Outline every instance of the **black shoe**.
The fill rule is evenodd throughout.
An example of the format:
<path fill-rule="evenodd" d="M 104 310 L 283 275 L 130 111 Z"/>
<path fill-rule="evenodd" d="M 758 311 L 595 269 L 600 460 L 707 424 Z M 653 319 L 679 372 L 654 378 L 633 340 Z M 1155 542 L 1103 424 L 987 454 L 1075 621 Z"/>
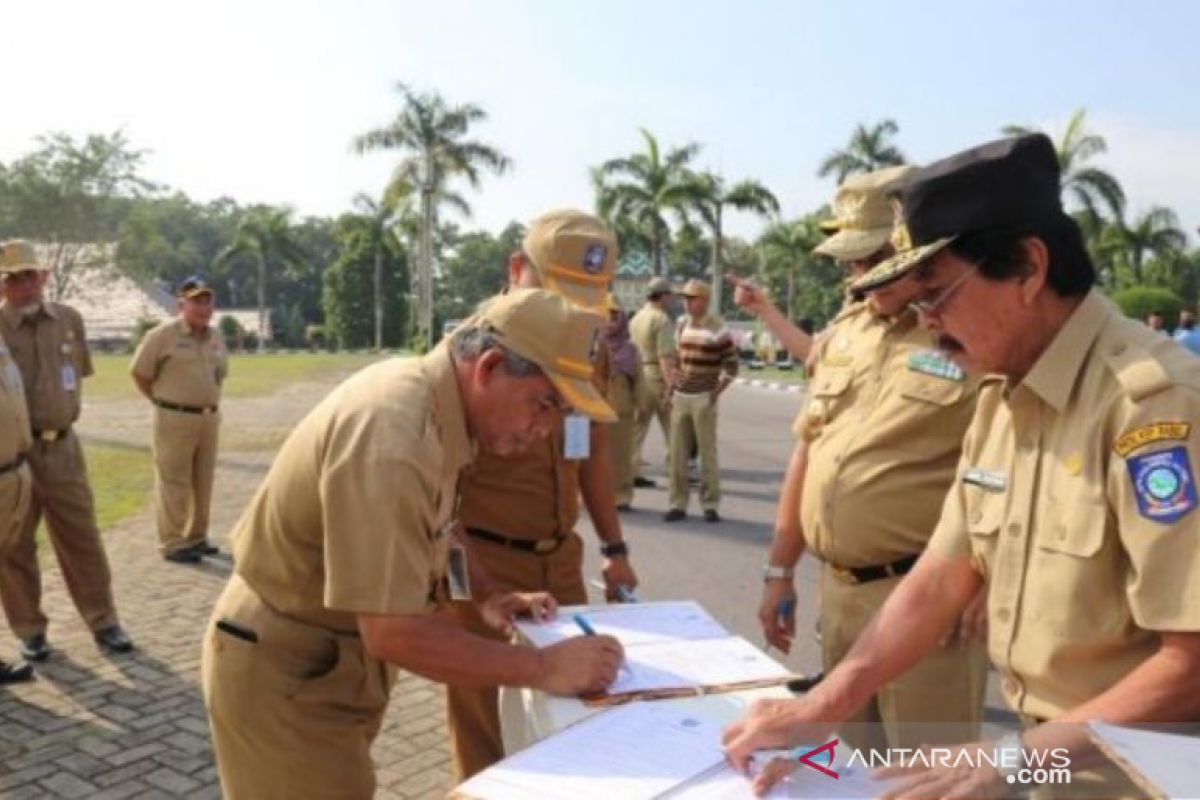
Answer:
<path fill-rule="evenodd" d="M 0 661 L 0 685 L 4 685 L 29 681 L 34 679 L 34 672 L 32 666 L 25 662 L 10 664 L 6 662 Z"/>
<path fill-rule="evenodd" d="M 212 556 L 220 553 L 220 548 L 206 540 L 190 548 L 202 556 Z"/>
<path fill-rule="evenodd" d="M 716 523 L 722 521 L 718 513 L 715 509 L 705 509 L 704 514 L 704 520 L 709 523 Z"/>
<path fill-rule="evenodd" d="M 178 564 L 197 564 L 201 562 L 202 558 L 201 554 L 194 548 L 185 548 L 185 549 L 173 551 L 162 556 L 166 561 Z"/>
<path fill-rule="evenodd" d="M 20 648 L 21 655 L 26 661 L 37 662 L 43 662 L 48 658 L 51 652 L 44 633 L 38 633 L 23 639 Z"/>
<path fill-rule="evenodd" d="M 686 511 L 675 508 L 667 511 L 663 518 L 667 522 L 674 522 L 682 520 L 686 518 Z"/>
<path fill-rule="evenodd" d="M 133 643 L 120 625 L 113 624 L 93 633 L 95 641 L 100 648 L 110 653 L 128 653 L 134 649 Z"/>
<path fill-rule="evenodd" d="M 655 481 L 641 476 L 634 477 L 633 485 L 637 488 L 655 488 L 657 485 Z"/>
<path fill-rule="evenodd" d="M 632 506 L 628 503 L 621 503 L 616 506 L 616 510 L 619 512 L 628 512 L 632 511 Z"/>

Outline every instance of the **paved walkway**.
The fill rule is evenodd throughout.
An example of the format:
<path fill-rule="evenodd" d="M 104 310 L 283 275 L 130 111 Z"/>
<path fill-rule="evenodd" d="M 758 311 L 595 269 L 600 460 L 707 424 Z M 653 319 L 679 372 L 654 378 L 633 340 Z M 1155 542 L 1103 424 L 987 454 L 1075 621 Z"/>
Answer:
<path fill-rule="evenodd" d="M 48 633 L 55 655 L 38 669 L 38 681 L 0 691 L 0 798 L 220 798 L 220 793 L 198 681 L 202 627 L 229 573 L 229 560 L 208 562 L 200 568 L 169 565 L 158 558 L 151 516 L 145 514 L 122 523 L 106 535 L 121 619 L 139 648 L 134 655 L 108 658 L 99 652 L 71 606 L 52 556 L 44 561 L 45 607 L 52 620 Z M 384 727 L 374 750 L 381 798 L 442 797 L 450 785 L 441 690 L 423 680 L 404 675 L 396 687 Z M 219 545 L 258 484 L 270 461 L 270 453 L 226 451 L 220 460 L 212 530 Z M 146 448 L 147 412 L 122 403 L 122 407 L 88 407 L 81 430 L 83 437 Z M 329 387 L 308 384 L 269 399 L 245 401 L 230 414 L 231 433 L 255 419 L 270 419 L 273 426 L 290 424 Z M 0 641 L 0 655 L 12 658 L 16 644 Z"/>

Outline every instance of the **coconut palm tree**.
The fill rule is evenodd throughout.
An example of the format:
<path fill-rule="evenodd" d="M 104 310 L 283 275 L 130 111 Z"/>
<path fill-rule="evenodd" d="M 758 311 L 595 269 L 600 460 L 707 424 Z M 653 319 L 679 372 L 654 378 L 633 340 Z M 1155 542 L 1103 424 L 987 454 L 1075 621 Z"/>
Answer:
<path fill-rule="evenodd" d="M 724 244 L 723 226 L 725 209 L 729 208 L 758 214 L 765 217 L 779 212 L 778 199 L 762 183 L 747 179 L 728 187 L 721 176 L 709 172 L 696 176 L 697 192 L 690 204 L 710 230 L 712 237 L 712 285 L 713 289 L 712 308 L 714 313 L 721 314 L 723 288 Z"/>
<path fill-rule="evenodd" d="M 486 111 L 473 104 L 452 105 L 436 93 L 421 93 L 400 82 L 396 89 L 401 95 L 401 110 L 387 125 L 369 131 L 355 138 L 353 145 L 359 154 L 384 150 L 405 153 L 393 174 L 392 185 L 403 182 L 419 187 L 421 212 L 418 267 L 419 305 L 419 330 L 427 344 L 433 343 L 432 312 L 433 237 L 437 223 L 439 206 L 449 206 L 460 212 L 470 212 L 466 202 L 448 188 L 449 180 L 463 176 L 474 190 L 479 187 L 483 168 L 502 175 L 511 165 L 510 159 L 493 146 L 468 138 L 472 126 L 486 119 Z"/>
<path fill-rule="evenodd" d="M 1059 162 L 1063 192 L 1070 198 L 1094 221 L 1102 219 L 1101 207 L 1107 210 L 1111 220 L 1119 221 L 1124 213 L 1125 199 L 1123 189 L 1115 177 L 1105 170 L 1086 164 L 1093 158 L 1107 151 L 1107 143 L 1103 136 L 1089 132 L 1086 127 L 1086 110 L 1081 108 L 1072 114 L 1062 135 L 1055 144 Z M 1002 128 L 1002 133 L 1009 136 L 1025 135 L 1041 131 L 1031 126 L 1009 125 Z"/>
<path fill-rule="evenodd" d="M 600 216 L 615 228 L 627 227 L 638 231 L 650 241 L 654 275 L 664 275 L 664 253 L 671 232 L 665 216 L 669 210 L 684 218 L 688 204 L 700 194 L 700 187 L 695 175 L 687 169 L 699 152 L 700 146 L 694 143 L 671 149 L 663 153 L 656 138 L 647 129 L 639 129 L 645 145 L 645 151 L 607 161 L 593 172 L 593 182 L 597 192 L 597 210 Z"/>
<path fill-rule="evenodd" d="M 765 271 L 769 274 L 783 274 L 786 279 L 786 312 L 789 319 L 794 320 L 797 278 L 800 271 L 820 263 L 812 254 L 813 249 L 825 238 L 819 227 L 819 223 L 816 214 L 789 221 L 776 220 L 763 231 L 757 242 L 764 261 Z"/>
<path fill-rule="evenodd" d="M 354 199 L 356 210 L 368 221 L 373 250 L 373 278 L 374 344 L 376 350 L 382 350 L 383 346 L 384 299 L 383 294 L 383 272 L 384 252 L 389 239 L 394 240 L 399 247 L 401 224 L 397 204 L 400 195 L 397 190 L 384 195 L 383 201 L 377 201 L 363 193 L 357 194 Z"/>
<path fill-rule="evenodd" d="M 296 240 L 291 208 L 286 207 L 272 207 L 260 206 L 252 209 L 243 216 L 236 226 L 232 241 L 217 254 L 214 263 L 218 265 L 224 264 L 240 256 L 249 256 L 257 263 L 258 337 L 258 349 L 262 348 L 268 335 L 267 303 L 268 279 L 271 271 L 282 268 L 299 269 L 304 261 L 303 251 Z"/>
<path fill-rule="evenodd" d="M 1152 258 L 1164 263 L 1169 263 L 1185 251 L 1187 243 L 1186 235 L 1181 228 L 1177 215 L 1170 209 L 1156 206 L 1147 211 L 1131 224 L 1121 220 L 1107 226 L 1101 237 L 1100 251 L 1115 257 L 1113 263 L 1127 269 L 1131 285 L 1143 285 L 1146 279 L 1145 268 L 1148 260 Z"/>
<path fill-rule="evenodd" d="M 882 168 L 906 163 L 906 158 L 891 140 L 899 131 L 898 124 L 889 117 L 871 126 L 860 123 L 856 126 L 846 147 L 832 152 L 821 162 L 817 174 L 823 178 L 832 175 L 840 185 L 850 175 L 871 172 Z"/>

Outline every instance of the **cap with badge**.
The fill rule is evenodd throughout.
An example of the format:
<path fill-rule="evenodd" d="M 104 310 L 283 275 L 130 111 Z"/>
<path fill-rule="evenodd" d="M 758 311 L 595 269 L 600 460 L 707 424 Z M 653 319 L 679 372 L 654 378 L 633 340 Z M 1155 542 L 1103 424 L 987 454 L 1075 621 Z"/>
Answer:
<path fill-rule="evenodd" d="M 687 298 L 694 298 L 698 297 L 707 298 L 711 298 L 711 286 L 706 282 L 694 278 L 688 280 L 678 293 Z"/>
<path fill-rule="evenodd" d="M 917 169 L 912 165 L 900 165 L 849 177 L 838 188 L 832 204 L 833 219 L 822 222 L 821 228 L 833 234 L 814 249 L 815 253 L 844 261 L 854 261 L 867 258 L 888 244 L 893 227 L 894 214 L 888 192 L 902 179 Z"/>
<path fill-rule="evenodd" d="M 537 271 L 543 287 L 558 292 L 576 304 L 602 312 L 605 306 L 609 286 L 615 272 L 618 253 L 617 241 L 612 231 L 594 216 L 576 210 L 564 209 L 549 212 L 540 216 L 532 222 L 521 247 Z"/>
<path fill-rule="evenodd" d="M 992 230 L 1018 230 L 1030 226 L 1063 218 L 1058 158 L 1051 140 L 1041 133 L 994 141 L 962 152 L 911 173 L 895 190 L 895 224 L 891 241 L 897 253 L 857 280 L 852 288 L 858 291 L 869 291 L 899 279 L 961 236 Z"/>
<path fill-rule="evenodd" d="M 46 266 L 39 261 L 34 246 L 26 240 L 14 239 L 0 244 L 0 274 L 11 274 L 34 270 L 48 270 Z"/>
<path fill-rule="evenodd" d="M 654 297 L 666 294 L 673 294 L 677 293 L 668 280 L 662 277 L 656 277 L 649 281 L 646 288 L 646 293 L 647 297 Z"/>
<path fill-rule="evenodd" d="M 516 289 L 496 297 L 479 312 L 479 323 L 495 332 L 503 345 L 518 355 L 537 364 L 570 406 L 580 413 L 600 422 L 616 421 L 616 414 L 591 382 L 593 371 L 592 358 L 599 329 L 606 317 L 572 304 L 560 295 L 541 289 Z"/>
<path fill-rule="evenodd" d="M 191 275 L 181 281 L 176 290 L 176 296 L 189 299 L 204 295 L 213 295 L 213 290 L 206 280 L 201 275 Z"/>

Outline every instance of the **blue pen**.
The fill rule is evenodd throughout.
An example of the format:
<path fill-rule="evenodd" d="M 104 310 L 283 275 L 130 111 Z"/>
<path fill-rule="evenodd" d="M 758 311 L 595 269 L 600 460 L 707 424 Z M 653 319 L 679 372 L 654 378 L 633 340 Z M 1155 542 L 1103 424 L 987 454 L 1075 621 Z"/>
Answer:
<path fill-rule="evenodd" d="M 778 601 L 776 611 L 777 618 L 786 618 L 790 617 L 794 614 L 796 601 L 794 597 L 785 597 Z M 763 653 L 769 653 L 772 648 L 768 640 Z"/>
<path fill-rule="evenodd" d="M 573 620 L 586 636 L 595 636 L 596 632 L 590 623 L 580 614 L 574 614 Z"/>

